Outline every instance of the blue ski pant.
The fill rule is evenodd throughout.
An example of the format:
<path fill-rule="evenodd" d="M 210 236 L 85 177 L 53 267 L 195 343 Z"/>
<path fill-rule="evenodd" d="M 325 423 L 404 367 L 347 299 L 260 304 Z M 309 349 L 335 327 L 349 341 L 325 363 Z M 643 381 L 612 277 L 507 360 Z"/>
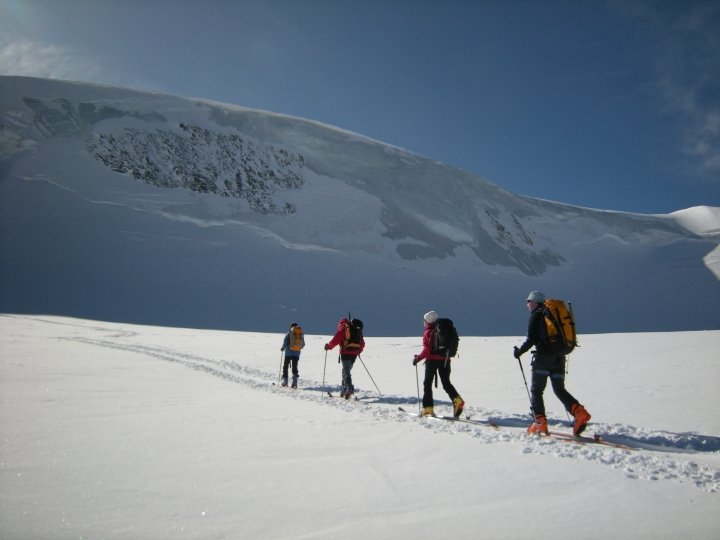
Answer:
<path fill-rule="evenodd" d="M 531 393 L 531 406 L 534 416 L 545 415 L 545 408 L 543 394 L 546 387 L 548 378 L 550 379 L 553 391 L 558 398 L 563 404 L 566 410 L 570 412 L 573 405 L 579 403 L 568 391 L 565 387 L 565 373 L 566 359 L 564 355 L 541 355 L 536 353 L 533 357 L 532 366 Z"/>

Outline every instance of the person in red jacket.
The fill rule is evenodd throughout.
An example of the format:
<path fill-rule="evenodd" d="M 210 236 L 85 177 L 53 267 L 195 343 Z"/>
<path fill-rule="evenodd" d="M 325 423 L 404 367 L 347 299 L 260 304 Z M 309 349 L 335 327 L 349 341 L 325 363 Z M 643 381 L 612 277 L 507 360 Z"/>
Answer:
<path fill-rule="evenodd" d="M 331 350 L 338 345 L 340 346 L 340 355 L 339 360 L 342 364 L 342 374 L 341 397 L 349 398 L 354 392 L 354 387 L 352 383 L 351 371 L 354 365 L 356 358 L 364 351 L 365 344 L 362 332 L 363 324 L 359 319 L 354 319 L 342 318 L 339 323 L 335 335 L 324 347 L 326 351 Z"/>
<path fill-rule="evenodd" d="M 414 356 L 413 363 L 416 367 L 418 362 L 425 360 L 425 375 L 423 385 L 424 390 L 422 402 L 423 407 L 421 416 L 434 416 L 434 403 L 432 387 L 435 375 L 439 375 L 443 388 L 453 402 L 453 412 L 455 417 L 460 417 L 464 407 L 464 401 L 450 381 L 450 363 L 445 354 L 433 353 L 435 338 L 435 330 L 438 314 L 433 310 L 424 315 L 423 349 L 419 354 Z"/>

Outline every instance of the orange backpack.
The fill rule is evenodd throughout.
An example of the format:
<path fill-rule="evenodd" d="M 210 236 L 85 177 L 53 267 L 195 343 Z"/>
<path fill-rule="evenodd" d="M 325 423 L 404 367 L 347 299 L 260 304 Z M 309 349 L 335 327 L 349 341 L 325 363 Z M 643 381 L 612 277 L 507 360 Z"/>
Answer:
<path fill-rule="evenodd" d="M 548 341 L 558 353 L 565 354 L 569 354 L 578 346 L 576 327 L 571 303 L 556 299 L 545 299 L 543 311 L 545 319 Z"/>
<path fill-rule="evenodd" d="M 294 326 L 289 333 L 289 349 L 292 351 L 300 351 L 303 347 L 303 332 L 300 326 Z"/>

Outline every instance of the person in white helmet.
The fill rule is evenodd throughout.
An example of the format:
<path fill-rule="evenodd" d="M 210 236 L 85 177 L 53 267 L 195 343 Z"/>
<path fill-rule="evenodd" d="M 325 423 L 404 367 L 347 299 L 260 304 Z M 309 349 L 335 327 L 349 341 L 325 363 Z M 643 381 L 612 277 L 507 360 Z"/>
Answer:
<path fill-rule="evenodd" d="M 425 360 L 425 374 L 423 382 L 424 391 L 422 401 L 422 416 L 434 416 L 434 403 L 432 387 L 435 374 L 439 375 L 443 388 L 453 402 L 454 417 L 459 417 L 463 410 L 464 402 L 450 380 L 451 368 L 445 353 L 438 353 L 433 351 L 435 340 L 436 324 L 438 320 L 438 314 L 433 310 L 424 315 L 423 349 L 419 354 L 414 356 L 413 365 L 417 365 L 419 361 Z"/>
<path fill-rule="evenodd" d="M 584 431 L 591 417 L 585 408 L 565 389 L 565 373 L 566 359 L 565 355 L 553 350 L 552 345 L 548 342 L 544 311 L 544 304 L 546 297 L 541 291 L 532 291 L 527 298 L 527 305 L 530 315 L 526 340 L 520 347 L 514 347 L 514 357 L 519 360 L 522 355 L 534 346 L 532 365 L 531 394 L 531 408 L 534 419 L 533 423 L 528 427 L 528 433 L 548 434 L 548 429 L 543 395 L 549 377 L 554 393 L 574 418 L 574 434 L 579 435 Z"/>

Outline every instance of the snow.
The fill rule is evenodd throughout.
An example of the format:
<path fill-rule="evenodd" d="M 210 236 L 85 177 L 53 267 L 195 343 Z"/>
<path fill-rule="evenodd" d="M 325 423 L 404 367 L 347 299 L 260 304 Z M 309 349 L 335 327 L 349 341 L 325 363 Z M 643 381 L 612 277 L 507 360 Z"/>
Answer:
<path fill-rule="evenodd" d="M 352 372 L 361 402 L 327 398 L 323 389 L 338 390 L 340 371 L 335 354 L 322 351 L 337 320 L 327 320 L 328 335 L 309 335 L 300 363 L 300 388 L 294 391 L 276 386 L 283 333 L 259 333 L 145 326 L 49 316 L 0 315 L 0 538 L 184 538 L 349 539 L 382 538 L 523 539 L 528 538 L 715 539 L 720 529 L 717 497 L 720 490 L 720 423 L 715 406 L 720 375 L 720 331 L 580 335 L 580 347 L 571 355 L 567 385 L 594 416 L 589 431 L 642 448 L 634 451 L 526 437 L 528 399 L 518 365 L 510 352 L 522 337 L 461 337 L 460 357 L 453 361 L 453 380 L 473 417 L 494 419 L 501 429 L 409 417 L 396 407 L 417 408 L 416 372 L 409 361 L 420 347 L 420 313 L 417 337 L 368 337 L 363 362 L 382 392 L 379 396 L 361 363 Z M 571 429 L 559 402 L 548 389 L 545 396 L 552 427 L 560 432 Z M 449 400 L 440 388 L 435 394 L 438 413 L 450 413 Z M 529 376 L 528 357 L 522 363 Z"/>
<path fill-rule="evenodd" d="M 720 208 L 705 206 L 699 206 L 678 211 L 670 214 L 675 220 L 683 226 L 699 235 L 706 236 L 720 236 Z"/>

